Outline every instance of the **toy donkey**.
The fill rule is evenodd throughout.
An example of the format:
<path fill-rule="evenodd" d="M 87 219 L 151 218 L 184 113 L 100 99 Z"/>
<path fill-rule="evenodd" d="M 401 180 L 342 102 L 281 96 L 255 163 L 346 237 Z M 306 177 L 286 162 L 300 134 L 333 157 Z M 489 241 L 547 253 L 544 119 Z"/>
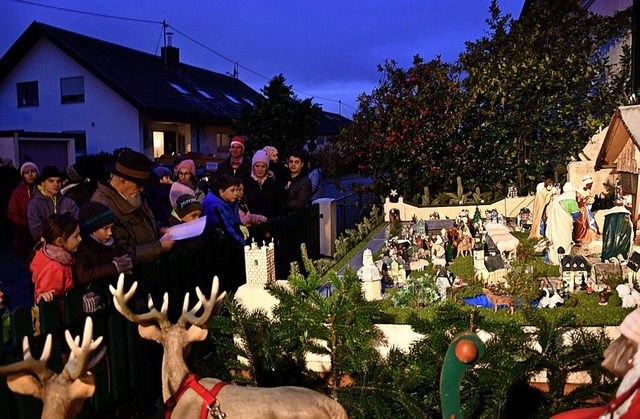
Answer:
<path fill-rule="evenodd" d="M 81 411 L 84 400 L 92 396 L 95 390 L 94 378 L 89 371 L 98 363 L 106 351 L 104 347 L 90 360 L 90 355 L 101 343 L 102 337 L 92 341 L 92 332 L 93 326 L 91 318 L 87 316 L 81 345 L 79 336 L 74 340 L 67 329 L 64 336 L 71 351 L 68 361 L 60 374 L 54 373 L 46 365 L 51 353 L 52 343 L 51 333 L 47 336 L 41 357 L 36 361 L 31 354 L 28 339 L 25 335 L 23 342 L 23 360 L 6 366 L 0 366 L 0 375 L 7 376 L 8 387 L 15 393 L 32 396 L 42 400 L 43 404 L 42 418 L 50 419 L 73 418 Z"/>
<path fill-rule="evenodd" d="M 124 276 L 120 275 L 116 288 L 110 287 L 116 309 L 130 321 L 138 324 L 138 331 L 143 339 L 154 340 L 162 345 L 164 350 L 162 365 L 162 388 L 166 409 L 165 418 L 170 418 L 172 414 L 176 418 L 246 418 L 253 417 L 265 419 L 303 417 L 309 419 L 332 418 L 336 419 L 347 418 L 346 412 L 340 404 L 329 397 L 309 389 L 293 386 L 269 388 L 248 387 L 233 385 L 214 378 L 199 378 L 189 371 L 184 356 L 192 342 L 201 341 L 206 338 L 208 331 L 204 326 L 226 294 L 218 295 L 218 277 L 214 278 L 210 296 L 208 300 L 197 287 L 196 291 L 199 302 L 189 311 L 189 293 L 185 295 L 182 313 L 176 324 L 172 324 L 167 318 L 168 298 L 166 292 L 160 312 L 155 308 L 150 297 L 148 301 L 149 313 L 135 314 L 128 308 L 127 303 L 134 296 L 137 286 L 137 281 L 125 294 L 124 287 Z M 203 307 L 205 308 L 200 316 L 195 315 Z"/>

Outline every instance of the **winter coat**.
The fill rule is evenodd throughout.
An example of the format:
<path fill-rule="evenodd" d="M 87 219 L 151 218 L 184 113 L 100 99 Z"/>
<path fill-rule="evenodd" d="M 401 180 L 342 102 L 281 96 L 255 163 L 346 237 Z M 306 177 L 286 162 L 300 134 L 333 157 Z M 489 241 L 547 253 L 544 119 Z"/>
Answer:
<path fill-rule="evenodd" d="M 234 171 L 231 165 L 231 157 L 229 157 L 224 161 L 218 165 L 216 172 L 216 178 L 226 174 L 234 177 L 239 180 L 242 180 L 251 173 L 251 159 L 245 156 L 243 156 L 240 166 Z"/>
<path fill-rule="evenodd" d="M 269 219 L 277 216 L 282 212 L 284 204 L 284 190 L 281 184 L 275 180 L 271 173 L 261 186 L 253 177 L 249 176 L 243 180 L 244 188 L 244 192 L 248 209 L 251 213 L 263 215 Z"/>
<path fill-rule="evenodd" d="M 228 203 L 210 191 L 205 198 L 203 205 L 203 216 L 207 217 L 206 225 L 207 230 L 211 230 L 216 227 L 222 228 L 243 246 L 247 243 L 239 229 L 241 222 L 239 215 L 239 209 L 237 203 Z"/>
<path fill-rule="evenodd" d="M 116 220 L 112 228 L 112 236 L 117 244 L 132 249 L 136 265 L 155 262 L 163 253 L 162 247 L 159 238 L 155 219 L 149 207 L 143 198 L 141 206 L 137 208 L 128 202 L 107 182 L 100 182 L 92 197 L 92 201 L 101 202 L 111 209 L 115 216 Z"/>
<path fill-rule="evenodd" d="M 79 209 L 76 203 L 71 199 L 59 193 L 53 198 L 45 195 L 41 192 L 39 187 L 36 187 L 33 199 L 29 202 L 28 209 L 28 218 L 29 228 L 32 236 L 35 241 L 39 241 L 42 236 L 42 230 L 45 220 L 53 214 L 69 214 L 78 220 Z"/>
<path fill-rule="evenodd" d="M 285 184 L 287 185 L 286 208 L 289 211 L 293 211 L 302 209 L 309 205 L 311 193 L 311 182 L 306 174 L 302 173 L 290 180 Z"/>
<path fill-rule="evenodd" d="M 10 222 L 15 225 L 14 254 L 17 258 L 26 259 L 30 254 L 33 248 L 34 242 L 33 238 L 29 229 L 28 217 L 27 215 L 29 203 L 35 194 L 35 184 L 32 191 L 24 182 L 13 191 L 8 205 L 7 213 L 7 217 Z"/>
<path fill-rule="evenodd" d="M 34 286 L 34 302 L 41 293 L 54 290 L 54 297 L 61 298 L 67 290 L 73 287 L 72 266 L 72 262 L 68 264 L 49 258 L 44 252 L 43 248 L 37 250 L 33 259 L 30 265 L 30 269 L 33 274 L 32 279 Z"/>
<path fill-rule="evenodd" d="M 94 282 L 117 279 L 118 275 L 118 271 L 113 261 L 114 257 L 119 257 L 132 252 L 128 252 L 126 247 L 115 243 L 111 247 L 100 242 L 92 236 L 83 237 L 76 253 L 76 261 L 73 267 L 73 280 L 75 285 L 79 287 L 86 286 Z"/>

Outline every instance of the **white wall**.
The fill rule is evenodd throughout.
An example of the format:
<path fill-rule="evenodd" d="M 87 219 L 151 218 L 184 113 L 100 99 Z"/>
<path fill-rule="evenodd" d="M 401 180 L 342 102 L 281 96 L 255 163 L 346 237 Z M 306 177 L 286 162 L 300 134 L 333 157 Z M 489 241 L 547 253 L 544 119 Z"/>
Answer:
<path fill-rule="evenodd" d="M 27 55 L 0 84 L 0 130 L 20 130 L 42 132 L 85 131 L 87 140 L 87 153 L 92 154 L 101 151 L 112 151 L 118 147 L 126 146 L 139 151 L 143 151 L 142 133 L 137 110 L 76 62 L 70 58 L 47 40 L 41 39 Z M 77 104 L 61 104 L 60 91 L 60 77 L 84 76 L 85 103 Z M 39 99 L 39 107 L 17 108 L 17 82 L 38 81 Z"/>

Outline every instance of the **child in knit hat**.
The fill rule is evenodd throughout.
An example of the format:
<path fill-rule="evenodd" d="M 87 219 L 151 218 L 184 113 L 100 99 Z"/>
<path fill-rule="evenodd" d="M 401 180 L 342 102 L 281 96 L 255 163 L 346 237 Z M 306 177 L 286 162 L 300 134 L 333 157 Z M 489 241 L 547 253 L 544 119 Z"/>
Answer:
<path fill-rule="evenodd" d="M 126 247 L 115 242 L 112 236 L 111 228 L 115 220 L 115 215 L 106 205 L 95 201 L 89 201 L 82 206 L 79 213 L 80 231 L 83 238 L 76 255 L 76 262 L 73 268 L 75 286 L 86 286 L 93 282 L 108 280 L 115 280 L 120 273 L 130 274 L 134 265 L 132 254 Z"/>
<path fill-rule="evenodd" d="M 177 197 L 175 210 L 173 210 L 169 219 L 169 227 L 174 226 L 186 222 L 192 221 L 199 218 L 202 213 L 202 204 L 196 199 L 194 195 L 188 193 Z"/>

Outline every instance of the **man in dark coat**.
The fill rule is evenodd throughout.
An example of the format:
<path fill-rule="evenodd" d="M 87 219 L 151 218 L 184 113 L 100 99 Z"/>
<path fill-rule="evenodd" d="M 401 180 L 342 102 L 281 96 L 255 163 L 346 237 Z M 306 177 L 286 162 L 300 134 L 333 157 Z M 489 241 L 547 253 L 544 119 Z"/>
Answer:
<path fill-rule="evenodd" d="M 230 155 L 228 159 L 220 163 L 216 171 L 215 177 L 218 178 L 223 175 L 230 175 L 241 181 L 250 174 L 251 168 L 251 160 L 244 157 L 245 147 L 244 142 L 244 138 L 240 136 L 234 136 L 230 144 Z"/>
<path fill-rule="evenodd" d="M 304 169 L 304 152 L 300 150 L 291 153 L 288 160 L 289 177 L 285 184 L 286 194 L 286 210 L 291 211 L 299 210 L 305 208 L 309 203 L 311 195 L 311 183 Z"/>
<path fill-rule="evenodd" d="M 156 181 L 156 175 L 151 170 L 151 161 L 143 154 L 130 150 L 125 150 L 120 153 L 116 162 L 109 162 L 104 168 L 111 173 L 111 178 L 105 182 L 100 182 L 92 197 L 92 201 L 98 201 L 110 208 L 116 219 L 112 228 L 113 238 L 120 245 L 133 249 L 136 264 L 155 262 L 163 253 L 169 251 L 175 242 L 166 236 L 160 238 L 155 219 L 151 210 L 141 194 L 145 187 Z"/>

